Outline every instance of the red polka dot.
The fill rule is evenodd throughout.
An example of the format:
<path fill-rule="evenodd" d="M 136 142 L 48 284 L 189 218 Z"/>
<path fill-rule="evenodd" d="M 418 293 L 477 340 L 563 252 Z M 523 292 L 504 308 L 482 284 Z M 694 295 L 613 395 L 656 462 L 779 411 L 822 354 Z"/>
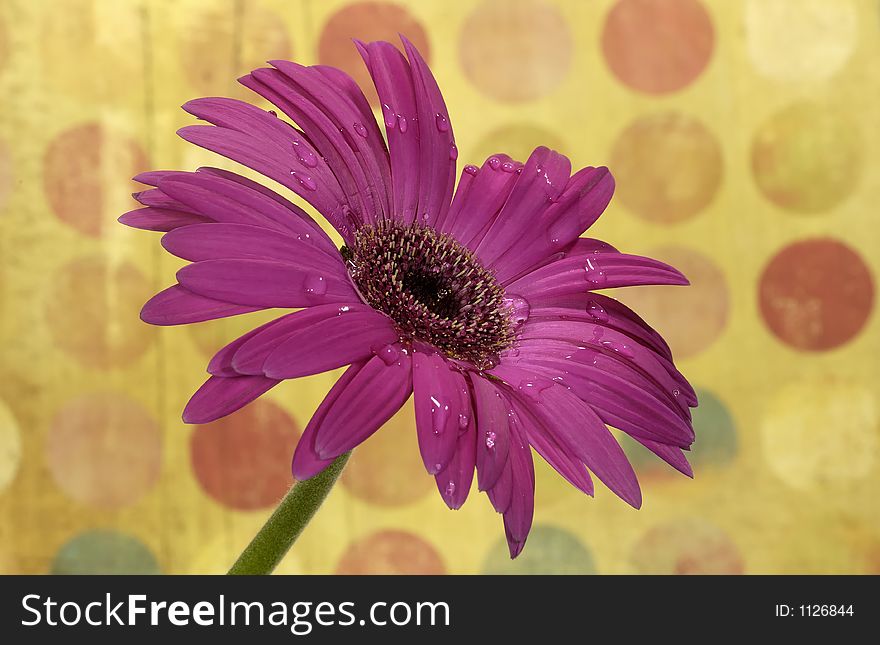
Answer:
<path fill-rule="evenodd" d="M 148 162 L 145 154 L 139 145 L 131 140 L 109 132 L 98 123 L 87 123 L 62 132 L 49 144 L 44 157 L 44 190 L 54 213 L 66 224 L 87 235 L 98 237 L 110 227 L 118 228 L 117 217 L 134 206 L 129 193 L 144 187 L 128 180 L 134 175 L 147 169 Z"/>
<path fill-rule="evenodd" d="M 396 4 L 381 2 L 358 2 L 344 7 L 332 15 L 322 30 L 318 46 L 318 57 L 321 64 L 336 67 L 345 71 L 356 80 L 374 106 L 378 106 L 378 98 L 365 65 L 352 40 L 356 38 L 365 42 L 386 41 L 400 46 L 399 33 L 407 37 L 415 46 L 426 61 L 430 61 L 430 49 L 426 33 L 423 27 L 407 9 Z"/>
<path fill-rule="evenodd" d="M 355 450 L 341 477 L 342 483 L 351 494 L 360 499 L 379 506 L 398 506 L 411 503 L 423 497 L 435 488 L 433 478 L 427 474 L 420 456 L 415 425 L 413 406 L 411 400 L 388 422 Z"/>
<path fill-rule="evenodd" d="M 416 574 L 435 575 L 447 573 L 442 559 L 433 546 L 414 534 L 396 530 L 387 530 L 372 534 L 352 544 L 342 557 L 337 568 L 337 574 L 349 575 L 396 574 Z"/>
<path fill-rule="evenodd" d="M 140 321 L 138 317 L 143 303 L 153 295 L 154 289 L 138 269 L 126 261 L 117 265 L 102 257 L 95 256 L 76 259 L 61 266 L 54 273 L 47 298 L 46 317 L 55 344 L 86 366 L 94 368 L 107 368 L 127 365 L 141 356 L 149 347 L 156 335 L 156 329 Z"/>
<path fill-rule="evenodd" d="M 783 342 L 796 349 L 814 351 L 828 350 L 846 343 L 860 332 L 872 310 L 874 302 L 874 283 L 869 269 L 857 252 L 839 241 L 828 238 L 819 238 L 791 244 L 777 253 L 764 270 L 759 282 L 759 306 L 766 325 Z"/>
<path fill-rule="evenodd" d="M 695 80 L 703 71 L 711 58 L 715 37 L 711 19 L 699 0 L 619 0 L 607 15 L 602 35 L 602 48 L 608 65 L 621 82 L 633 89 L 650 94 L 659 94 L 680 90 Z"/>
<path fill-rule="evenodd" d="M 154 418 L 138 404 L 117 393 L 107 392 L 87 395 L 71 401 L 59 410 L 51 423 L 46 441 L 46 458 L 55 481 L 66 494 L 75 500 L 103 508 L 115 509 L 133 504 L 153 486 L 159 478 L 162 454 L 161 432 Z"/>
<path fill-rule="evenodd" d="M 251 510 L 271 507 L 278 503 L 292 485 L 291 458 L 300 434 L 298 426 L 288 413 L 269 399 L 260 399 L 229 416 L 208 424 L 197 426 L 191 438 L 191 460 L 196 477 L 205 491 L 224 506 L 239 510 Z"/>
<path fill-rule="evenodd" d="M 691 574 L 742 574 L 744 570 L 743 558 L 734 542 L 719 528 L 703 520 L 690 519 L 655 527 L 646 533 L 634 546 L 631 557 L 636 570 L 642 574 L 686 575 Z"/>

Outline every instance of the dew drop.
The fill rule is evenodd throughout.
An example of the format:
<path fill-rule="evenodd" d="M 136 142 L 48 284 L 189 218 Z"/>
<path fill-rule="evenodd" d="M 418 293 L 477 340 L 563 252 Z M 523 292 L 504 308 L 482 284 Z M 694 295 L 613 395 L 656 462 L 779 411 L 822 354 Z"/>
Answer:
<path fill-rule="evenodd" d="M 541 398 L 541 393 L 551 387 L 553 383 L 545 379 L 539 378 L 529 379 L 521 381 L 517 389 L 524 394 L 528 398 L 535 402 L 540 402 Z"/>
<path fill-rule="evenodd" d="M 391 345 L 387 345 L 377 349 L 375 347 L 372 352 L 385 362 L 386 365 L 390 366 L 398 361 L 400 353 L 397 348 Z"/>
<path fill-rule="evenodd" d="M 631 348 L 625 344 L 610 340 L 605 340 L 600 342 L 601 346 L 611 351 L 627 358 L 633 358 L 634 354 Z"/>
<path fill-rule="evenodd" d="M 606 310 L 599 304 L 592 300 L 588 300 L 586 310 L 589 316 L 600 323 L 604 323 L 609 320 L 609 316 Z"/>
<path fill-rule="evenodd" d="M 319 296 L 325 294 L 327 290 L 327 284 L 325 278 L 319 275 L 310 275 L 305 278 L 304 286 L 306 293 Z"/>
<path fill-rule="evenodd" d="M 485 442 L 486 448 L 490 450 L 494 450 L 496 442 L 497 434 L 493 431 L 487 431 L 485 434 Z"/>
<path fill-rule="evenodd" d="M 512 162 L 503 162 L 505 163 L 501 164 L 501 169 L 505 172 L 509 173 L 513 173 L 515 171 L 516 167 Z"/>
<path fill-rule="evenodd" d="M 317 189 L 317 185 L 313 178 L 308 175 L 302 174 L 292 170 L 290 173 L 297 181 L 302 187 L 310 191 L 313 191 Z"/>
<path fill-rule="evenodd" d="M 465 429 L 468 427 L 470 420 L 468 415 L 460 412 L 458 420 L 459 427 L 460 431 Z"/>
<path fill-rule="evenodd" d="M 397 117 L 397 122 L 398 128 L 401 133 L 405 133 L 408 128 L 407 118 L 402 115 L 398 114 Z"/>
<path fill-rule="evenodd" d="M 272 116 L 277 118 L 277 112 L 273 110 L 269 110 L 266 112 Z"/>
<path fill-rule="evenodd" d="M 368 134 L 366 127 L 362 123 L 358 122 L 353 122 L 353 128 L 356 133 L 363 138 L 367 138 Z"/>
<path fill-rule="evenodd" d="M 471 175 L 476 175 L 479 171 L 478 167 L 474 165 L 469 164 L 464 167 L 464 172 Z"/>
<path fill-rule="evenodd" d="M 452 160 L 456 160 L 458 157 L 458 150 L 454 142 L 450 143 L 449 158 Z"/>
<path fill-rule="evenodd" d="M 456 485 L 453 481 L 449 481 L 446 486 L 445 491 L 446 496 L 451 497 L 454 493 L 456 489 Z"/>
<path fill-rule="evenodd" d="M 511 295 L 503 298 L 503 307 L 509 311 L 509 317 L 515 331 L 522 327 L 528 319 L 530 312 L 530 304 L 523 298 L 516 295 Z"/>
<path fill-rule="evenodd" d="M 501 166 L 501 160 L 498 158 L 493 156 L 488 159 L 487 163 L 491 169 L 496 170 Z"/>
<path fill-rule="evenodd" d="M 591 258 L 587 260 L 585 267 L 585 278 L 588 283 L 595 286 L 601 286 L 607 282 L 607 277 L 604 271 L 600 268 L 596 259 Z"/>
<path fill-rule="evenodd" d="M 442 114 L 438 112 L 436 115 L 435 120 L 436 126 L 438 131 L 443 132 L 449 131 L 449 123 L 446 117 Z"/>
<path fill-rule="evenodd" d="M 397 122 L 397 118 L 394 112 L 391 107 L 387 104 L 383 104 L 382 106 L 384 121 L 385 126 L 390 129 L 394 128 Z"/>
<path fill-rule="evenodd" d="M 300 162 L 306 167 L 313 168 L 317 166 L 317 158 L 314 153 L 303 146 L 301 141 L 293 140 L 293 146 L 296 154 Z"/>
<path fill-rule="evenodd" d="M 680 390 L 676 388 L 677 389 L 673 389 L 672 393 L 674 397 L 679 397 L 680 395 Z"/>

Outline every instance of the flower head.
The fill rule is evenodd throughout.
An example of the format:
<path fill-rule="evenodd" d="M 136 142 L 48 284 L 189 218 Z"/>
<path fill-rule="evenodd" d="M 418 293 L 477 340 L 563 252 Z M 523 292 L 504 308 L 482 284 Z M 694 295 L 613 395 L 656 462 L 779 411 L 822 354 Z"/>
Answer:
<path fill-rule="evenodd" d="M 292 458 L 295 478 L 308 479 L 376 432 L 413 395 L 420 453 L 446 504 L 457 509 L 466 500 L 474 477 L 503 519 L 512 558 L 522 550 L 532 522 L 534 493 L 533 449 L 574 486 L 593 495 L 592 473 L 634 508 L 642 503 L 637 477 L 608 425 L 624 431 L 681 472 L 692 475 L 683 453 L 694 440 L 689 411 L 697 399 L 661 337 L 625 305 L 595 290 L 643 284 L 688 284 L 680 272 L 658 261 L 622 253 L 601 241 L 580 237 L 604 211 L 615 187 L 608 169 L 587 167 L 572 174 L 569 159 L 542 146 L 522 164 L 501 153 L 488 158 L 480 168 L 466 165 L 453 194 L 457 153 L 449 116 L 434 77 L 415 48 L 404 39 L 405 56 L 388 42 L 356 43 L 373 78 L 382 106 L 387 145 L 366 99 L 352 79 L 338 69 L 276 61 L 239 81 L 275 105 L 291 122 L 242 101 L 210 97 L 189 102 L 183 108 L 209 124 L 181 128 L 181 138 L 247 166 L 293 191 L 325 217 L 343 240 L 341 248 L 299 207 L 262 185 L 228 171 L 204 167 L 195 172 L 157 171 L 136 177 L 151 188 L 134 195 L 144 207 L 119 218 L 132 227 L 166 232 L 161 243 L 170 253 L 191 262 L 177 273 L 178 283 L 154 296 L 143 308 L 142 320 L 159 325 L 185 324 L 272 308 L 298 309 L 249 332 L 220 350 L 207 365 L 211 376 L 186 405 L 184 421 L 203 424 L 233 412 L 283 381 L 349 365 L 308 424 Z"/>

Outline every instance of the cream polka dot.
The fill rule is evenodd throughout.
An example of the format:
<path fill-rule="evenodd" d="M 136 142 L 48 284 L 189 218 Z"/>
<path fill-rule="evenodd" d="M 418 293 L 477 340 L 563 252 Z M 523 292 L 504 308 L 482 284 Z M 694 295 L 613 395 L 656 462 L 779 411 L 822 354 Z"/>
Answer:
<path fill-rule="evenodd" d="M 878 441 L 878 410 L 876 401 L 870 390 L 858 383 L 828 377 L 786 385 L 770 400 L 761 429 L 764 454 L 773 472 L 790 485 L 798 489 L 827 492 L 829 486 L 849 484 L 867 477 L 876 464 L 880 445 Z"/>
<path fill-rule="evenodd" d="M 20 432 L 15 418 L 5 403 L 0 400 L 0 491 L 7 487 L 16 475 L 22 455 L 22 450 Z"/>
<path fill-rule="evenodd" d="M 759 73 L 772 79 L 786 81 L 821 80 L 829 78 L 845 64 L 855 48 L 858 24 L 857 13 L 851 0 L 748 0 L 745 13 L 745 30 L 747 51 L 752 64 Z"/>

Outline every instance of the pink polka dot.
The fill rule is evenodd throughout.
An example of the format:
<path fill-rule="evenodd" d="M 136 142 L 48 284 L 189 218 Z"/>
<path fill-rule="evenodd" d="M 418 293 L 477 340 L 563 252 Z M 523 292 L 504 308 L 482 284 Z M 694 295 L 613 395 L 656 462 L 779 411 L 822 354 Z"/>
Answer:
<path fill-rule="evenodd" d="M 447 573 L 440 556 L 433 546 L 417 535 L 399 530 L 385 530 L 370 535 L 351 544 L 342 557 L 337 568 L 337 574 L 346 575 L 405 574 L 435 575 Z"/>

